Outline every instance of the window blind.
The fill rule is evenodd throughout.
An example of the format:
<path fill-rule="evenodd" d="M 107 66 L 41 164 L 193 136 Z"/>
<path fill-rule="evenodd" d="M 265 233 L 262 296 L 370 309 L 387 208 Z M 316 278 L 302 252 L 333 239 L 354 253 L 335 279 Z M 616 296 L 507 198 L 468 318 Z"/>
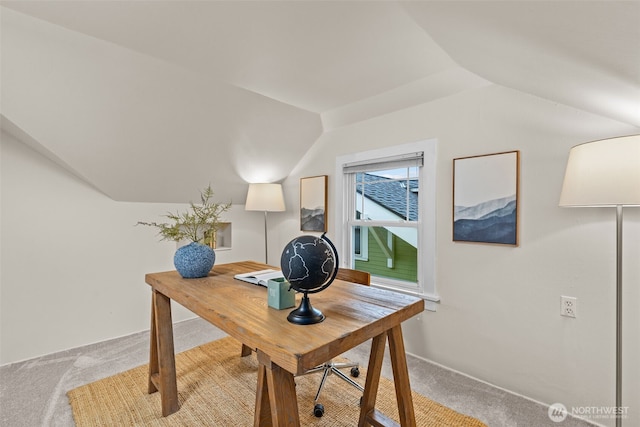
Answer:
<path fill-rule="evenodd" d="M 385 170 L 410 167 L 419 167 L 423 166 L 424 152 L 415 152 L 400 155 L 373 159 L 345 163 L 343 166 L 343 173 L 352 173 L 365 172 L 377 170 Z"/>

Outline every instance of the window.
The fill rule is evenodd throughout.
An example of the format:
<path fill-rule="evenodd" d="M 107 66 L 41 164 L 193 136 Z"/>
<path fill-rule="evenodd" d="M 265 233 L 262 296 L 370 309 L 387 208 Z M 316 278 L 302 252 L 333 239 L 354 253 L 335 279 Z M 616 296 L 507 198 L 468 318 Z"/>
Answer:
<path fill-rule="evenodd" d="M 421 296 L 427 301 L 426 307 L 435 311 L 435 303 L 439 300 L 435 288 L 435 139 L 338 157 L 336 165 L 337 225 L 337 241 L 343 265 L 372 273 L 372 285 Z"/>

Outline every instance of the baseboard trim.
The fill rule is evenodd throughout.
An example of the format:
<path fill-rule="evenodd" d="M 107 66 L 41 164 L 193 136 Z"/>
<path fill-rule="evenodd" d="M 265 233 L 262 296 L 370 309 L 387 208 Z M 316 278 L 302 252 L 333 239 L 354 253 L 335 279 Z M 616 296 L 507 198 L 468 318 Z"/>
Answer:
<path fill-rule="evenodd" d="M 423 361 L 434 365 L 442 369 L 465 377 L 469 379 L 486 385 L 499 390 L 503 392 L 529 401 L 547 408 L 549 408 L 552 404 L 542 402 L 522 394 L 505 388 L 484 380 L 480 379 L 468 374 L 429 359 L 407 351 L 407 355 L 409 355 Z M 571 414 L 566 414 L 571 418 L 582 421 L 594 426 L 601 427 L 608 427 L 604 425 L 597 423 L 592 420 L 581 417 L 575 416 Z"/>

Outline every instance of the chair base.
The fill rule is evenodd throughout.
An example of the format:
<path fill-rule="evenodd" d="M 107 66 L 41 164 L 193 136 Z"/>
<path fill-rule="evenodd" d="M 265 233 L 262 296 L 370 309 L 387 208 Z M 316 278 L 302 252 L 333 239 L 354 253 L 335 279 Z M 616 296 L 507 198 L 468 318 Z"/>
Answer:
<path fill-rule="evenodd" d="M 335 375 L 356 388 L 361 392 L 364 392 L 364 388 L 340 370 L 351 368 L 351 375 L 356 378 L 359 374 L 359 363 L 335 363 L 330 361 L 326 363 L 310 370 L 301 375 L 306 375 L 318 372 L 322 372 L 323 374 L 318 390 L 314 399 L 314 415 L 317 417 L 322 417 L 324 413 L 324 406 L 319 402 L 319 398 L 327 380 L 330 375 Z"/>

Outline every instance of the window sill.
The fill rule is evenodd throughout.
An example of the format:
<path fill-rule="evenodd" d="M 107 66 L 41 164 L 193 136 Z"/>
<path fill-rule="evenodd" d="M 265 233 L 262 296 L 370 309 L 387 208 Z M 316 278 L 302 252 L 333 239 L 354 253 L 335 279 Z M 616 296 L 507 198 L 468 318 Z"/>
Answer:
<path fill-rule="evenodd" d="M 390 286 L 387 286 L 379 284 L 371 283 L 372 287 L 393 291 L 404 294 L 413 296 L 425 300 L 425 310 L 435 312 L 440 301 L 440 297 L 436 294 L 422 293 Z"/>

